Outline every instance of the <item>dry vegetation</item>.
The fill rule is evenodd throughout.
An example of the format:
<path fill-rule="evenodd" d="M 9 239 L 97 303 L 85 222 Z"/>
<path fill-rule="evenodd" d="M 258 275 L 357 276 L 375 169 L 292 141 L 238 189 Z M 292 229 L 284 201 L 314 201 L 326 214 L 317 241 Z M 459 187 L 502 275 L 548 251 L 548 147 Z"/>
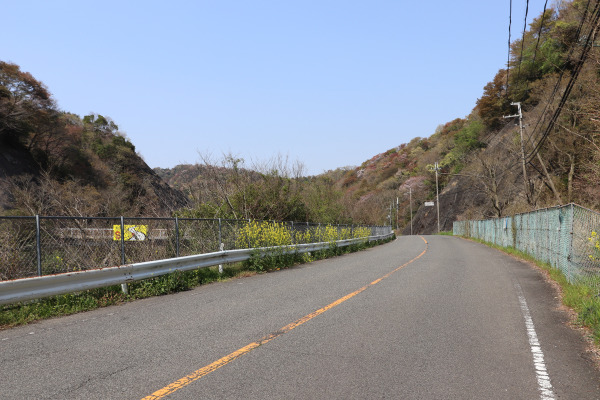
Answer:
<path fill-rule="evenodd" d="M 409 232 L 411 196 L 416 232 L 432 232 L 436 213 L 422 204 L 435 198 L 435 175 L 431 168 L 437 161 L 441 168 L 439 177 L 442 230 L 448 230 L 455 219 L 495 217 L 573 201 L 589 208 L 600 208 L 598 184 L 600 180 L 600 51 L 594 43 L 597 22 L 586 9 L 587 1 L 561 2 L 535 19 L 523 37 L 512 43 L 509 69 L 500 69 L 486 86 L 470 114 L 439 126 L 430 137 L 414 139 L 367 160 L 360 167 L 342 168 L 316 176 L 304 177 L 302 165 L 279 156 L 262 163 L 252 163 L 230 154 L 217 159 L 202 155 L 198 164 L 151 171 L 135 153 L 135 147 L 109 118 L 96 114 L 80 117 L 58 110 L 45 86 L 14 64 L 0 63 L 0 176 L 3 190 L 0 199 L 6 213 L 19 214 L 102 215 L 173 215 L 193 217 L 286 220 L 334 223 L 397 224 Z M 514 121 L 502 117 L 518 112 L 513 102 L 519 102 L 523 108 L 524 143 L 527 165 L 522 169 L 520 132 Z M 168 182 L 175 190 L 164 184 L 159 176 Z"/>

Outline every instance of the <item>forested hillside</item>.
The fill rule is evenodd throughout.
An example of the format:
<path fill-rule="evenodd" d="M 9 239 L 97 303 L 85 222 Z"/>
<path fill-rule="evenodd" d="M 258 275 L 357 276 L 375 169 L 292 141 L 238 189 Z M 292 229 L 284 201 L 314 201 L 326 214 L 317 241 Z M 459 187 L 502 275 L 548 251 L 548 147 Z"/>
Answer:
<path fill-rule="evenodd" d="M 105 216 L 132 215 L 168 215 L 174 209 L 188 204 L 185 197 L 164 183 L 135 152 L 135 147 L 119 130 L 118 126 L 109 118 L 95 114 L 80 117 L 58 109 L 46 86 L 15 64 L 0 61 L 0 210 L 13 215 L 23 214 Z"/>
<path fill-rule="evenodd" d="M 593 209 L 600 209 L 600 56 L 596 34 L 600 17 L 598 2 L 575 0 L 549 8 L 535 19 L 523 35 L 511 43 L 508 67 L 503 66 L 484 88 L 471 113 L 441 125 L 427 138 L 418 137 L 378 155 L 356 167 L 344 167 L 315 176 L 305 177 L 303 166 L 278 156 L 260 164 L 252 164 L 230 153 L 217 160 L 202 155 L 198 164 L 151 171 L 135 153 L 134 146 L 110 119 L 96 114 L 80 117 L 57 109 L 45 86 L 13 64 L 0 63 L 0 173 L 4 190 L 0 200 L 8 213 L 115 215 L 124 213 L 140 215 L 172 214 L 208 218 L 247 218 L 341 223 L 396 224 L 406 233 L 410 232 L 411 205 L 414 233 L 430 233 L 437 230 L 436 207 L 423 207 L 424 202 L 435 200 L 437 162 L 441 230 L 449 230 L 456 219 L 497 217 L 538 208 L 574 202 Z"/>
<path fill-rule="evenodd" d="M 439 162 L 440 220 L 442 230 L 450 230 L 455 219 L 496 217 L 571 202 L 595 209 L 600 208 L 600 154 L 599 150 L 600 104 L 600 43 L 595 42 L 599 16 L 598 6 L 586 1 L 562 2 L 560 8 L 548 9 L 534 20 L 525 35 L 511 43 L 509 68 L 500 70 L 485 87 L 472 112 L 467 117 L 456 119 L 441 126 L 428 138 L 418 138 L 376 156 L 359 167 L 346 173 L 338 184 L 355 202 L 355 209 L 370 209 L 382 219 L 387 216 L 390 205 L 399 199 L 398 220 L 405 233 L 410 232 L 409 187 L 412 192 L 413 211 L 424 202 L 435 198 L 435 162 Z M 414 232 L 433 232 L 437 230 L 435 207 L 420 207 L 414 216 Z M 523 110 L 522 149 L 519 117 L 505 118 L 519 114 L 517 102 Z"/>
<path fill-rule="evenodd" d="M 547 10 L 535 19 L 523 36 L 511 43 L 509 69 L 501 68 L 486 86 L 470 114 L 442 125 L 428 138 L 417 138 L 377 155 L 356 168 L 343 168 L 313 177 L 294 177 L 275 165 L 245 179 L 248 185 L 240 185 L 240 171 L 233 157 L 224 157 L 220 186 L 201 192 L 221 195 L 199 201 L 205 206 L 212 204 L 202 215 L 234 215 L 318 219 L 357 223 L 396 224 L 406 233 L 410 232 L 411 198 L 415 233 L 431 233 L 437 230 L 436 207 L 423 207 L 424 202 L 435 200 L 436 193 L 434 164 L 439 163 L 438 178 L 440 193 L 440 224 L 442 230 L 450 230 L 455 219 L 496 217 L 538 208 L 573 202 L 592 208 L 600 207 L 600 159 L 598 130 L 600 122 L 600 56 L 595 37 L 599 13 L 586 1 L 562 2 L 559 8 Z M 188 196 L 195 188 L 220 180 L 199 178 L 212 176 L 207 171 L 216 164 L 209 162 L 198 166 L 181 166 L 172 171 L 173 184 L 182 190 L 186 184 Z M 285 210 L 295 210 L 276 215 L 266 211 L 257 213 L 247 202 L 261 204 L 279 200 Z M 287 200 L 270 195 L 275 189 L 289 196 Z M 519 127 L 518 103 L 522 109 L 522 133 Z M 287 183 L 274 186 L 273 180 Z M 228 178 L 224 171 L 234 171 Z"/>
<path fill-rule="evenodd" d="M 214 160 L 206 156 L 201 156 L 202 162 L 195 165 L 180 165 L 172 169 L 155 168 L 156 173 L 174 187 L 186 194 L 193 207 L 179 210 L 178 215 L 182 216 L 210 218 L 251 219 L 322 222 L 326 223 L 360 223 L 348 213 L 350 206 L 344 203 L 343 192 L 334 185 L 334 180 L 329 174 L 307 177 L 304 173 L 304 166 L 298 162 L 292 163 L 286 157 L 278 156 L 258 164 L 246 165 L 246 161 L 230 154 L 218 160 Z"/>

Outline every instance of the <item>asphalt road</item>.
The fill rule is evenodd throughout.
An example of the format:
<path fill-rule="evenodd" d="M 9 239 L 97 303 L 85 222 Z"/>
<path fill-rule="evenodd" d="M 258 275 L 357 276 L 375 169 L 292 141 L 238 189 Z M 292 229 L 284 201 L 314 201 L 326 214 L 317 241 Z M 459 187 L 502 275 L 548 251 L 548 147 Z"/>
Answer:
<path fill-rule="evenodd" d="M 600 375 L 587 354 L 582 336 L 567 326 L 567 315 L 558 309 L 558 299 L 538 271 L 502 253 L 459 238 L 439 236 L 411 236 L 369 250 L 262 275 L 213 284 L 183 293 L 143 300 L 0 332 L 0 399 L 279 399 L 283 398 L 314 399 L 600 399 Z"/>

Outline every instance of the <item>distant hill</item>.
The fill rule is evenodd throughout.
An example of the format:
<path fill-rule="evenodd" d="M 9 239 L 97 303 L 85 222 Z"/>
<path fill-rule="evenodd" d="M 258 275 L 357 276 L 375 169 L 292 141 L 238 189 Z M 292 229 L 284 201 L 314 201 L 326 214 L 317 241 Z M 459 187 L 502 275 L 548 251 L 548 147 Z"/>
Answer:
<path fill-rule="evenodd" d="M 413 233 L 433 233 L 437 231 L 437 206 L 425 206 L 425 202 L 436 201 L 436 187 L 439 191 L 440 230 L 450 230 L 454 220 L 499 217 L 529 210 L 574 202 L 589 208 L 600 208 L 600 50 L 591 40 L 597 29 L 597 20 L 584 12 L 584 2 L 566 1 L 535 18 L 523 36 L 511 43 L 509 69 L 501 68 L 484 88 L 471 113 L 441 125 L 427 139 L 419 137 L 374 156 L 357 167 L 344 167 L 315 176 L 302 176 L 301 169 L 280 158 L 257 168 L 246 168 L 244 160 L 228 155 L 220 162 L 151 169 L 136 155 L 134 146 L 110 119 L 96 114 L 80 117 L 57 110 L 45 86 L 13 64 L 0 63 L 0 202 L 9 213 L 114 215 L 127 214 L 163 215 L 173 213 L 182 216 L 209 218 L 259 219 L 357 224 L 396 224 L 403 233 L 409 233 L 412 216 Z M 518 116 L 518 105 L 522 110 L 522 121 Z"/>
<path fill-rule="evenodd" d="M 155 167 L 153 170 L 162 180 L 172 187 L 182 192 L 185 192 L 189 189 L 190 185 L 198 184 L 198 181 L 203 179 L 206 174 L 206 169 L 204 166 L 197 164 L 182 164 L 171 168 L 165 168 Z"/>
<path fill-rule="evenodd" d="M 600 207 L 600 49 L 589 40 L 598 27 L 594 19 L 581 20 L 585 6 L 580 2 L 563 2 L 555 9 L 550 9 L 533 20 L 524 36 L 512 43 L 509 69 L 501 69 L 484 88 L 470 115 L 442 125 L 429 138 L 418 138 L 377 155 L 335 181 L 336 186 L 343 190 L 346 204 L 352 204 L 355 215 L 366 219 L 369 214 L 394 220 L 396 199 L 400 202 L 398 220 L 404 234 L 410 232 L 409 192 L 412 188 L 413 208 L 413 230 L 416 234 L 437 232 L 437 207 L 424 207 L 424 200 L 435 200 L 436 185 L 433 167 L 437 161 L 440 196 L 440 230 L 450 230 L 455 219 L 496 217 L 573 202 L 595 209 Z M 522 109 L 523 132 L 520 132 L 518 116 L 509 119 L 504 116 L 519 114 L 518 104 Z"/>
<path fill-rule="evenodd" d="M 44 85 L 14 64 L 0 62 L 0 206 L 4 213 L 15 214 L 70 215 L 102 216 L 169 215 L 175 210 L 188 204 L 184 195 L 161 180 L 135 152 L 135 146 L 118 130 L 118 126 L 109 118 L 96 114 L 80 117 L 57 109 L 53 99 Z"/>

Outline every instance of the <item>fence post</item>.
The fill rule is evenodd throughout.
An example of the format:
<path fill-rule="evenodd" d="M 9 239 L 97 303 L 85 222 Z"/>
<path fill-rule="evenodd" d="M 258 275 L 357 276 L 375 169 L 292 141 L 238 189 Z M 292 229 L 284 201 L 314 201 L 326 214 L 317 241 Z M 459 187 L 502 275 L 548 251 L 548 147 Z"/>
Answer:
<path fill-rule="evenodd" d="M 220 251 L 223 251 L 222 234 L 222 225 L 221 218 L 218 218 L 218 240 Z M 222 267 L 219 268 L 220 273 L 222 273 Z"/>
<path fill-rule="evenodd" d="M 291 230 L 292 244 L 295 244 L 296 243 L 295 236 L 294 223 L 295 222 L 291 221 Z"/>
<path fill-rule="evenodd" d="M 36 214 L 35 218 L 36 220 L 36 241 L 37 263 L 37 268 L 38 276 L 42 276 L 41 261 L 41 248 L 40 227 L 40 220 L 39 215 Z"/>
<path fill-rule="evenodd" d="M 125 234 L 124 231 L 124 218 L 122 215 L 120 218 L 120 232 L 121 232 L 120 236 L 121 256 L 121 265 L 125 265 L 125 258 L 124 239 Z"/>
<path fill-rule="evenodd" d="M 558 249 L 555 253 L 555 257 L 554 266 L 562 271 L 560 262 L 561 260 L 560 255 L 561 257 L 561 251 L 562 221 L 563 220 L 562 215 L 562 207 L 558 207 L 558 218 L 557 239 L 557 249 Z"/>
<path fill-rule="evenodd" d="M 569 273 L 569 281 L 574 284 L 575 280 L 575 275 L 572 267 L 573 249 L 574 224 L 574 205 L 572 202 L 570 205 L 570 216 L 569 239 L 569 250 L 567 258 L 567 265 Z"/>
<path fill-rule="evenodd" d="M 250 235 L 247 235 L 247 248 L 251 248 L 250 237 Z M 248 227 L 250 227 L 251 221 L 251 219 L 248 219 Z"/>
<path fill-rule="evenodd" d="M 125 234 L 124 229 L 124 218 L 122 215 L 120 218 L 120 223 L 121 233 L 120 237 L 121 247 L 121 265 L 125 265 L 125 255 L 124 238 Z M 121 284 L 122 292 L 127 295 L 128 293 L 128 287 L 127 283 L 123 283 Z"/>
<path fill-rule="evenodd" d="M 550 213 L 548 210 L 545 215 L 546 219 L 546 240 L 544 249 L 545 253 L 545 257 L 544 261 L 548 263 L 551 263 L 551 259 L 550 250 L 551 246 L 550 225 Z"/>
<path fill-rule="evenodd" d="M 176 239 L 176 257 L 179 257 L 180 255 L 179 242 L 179 229 L 178 218 L 176 215 L 175 219 L 175 223 Z"/>

